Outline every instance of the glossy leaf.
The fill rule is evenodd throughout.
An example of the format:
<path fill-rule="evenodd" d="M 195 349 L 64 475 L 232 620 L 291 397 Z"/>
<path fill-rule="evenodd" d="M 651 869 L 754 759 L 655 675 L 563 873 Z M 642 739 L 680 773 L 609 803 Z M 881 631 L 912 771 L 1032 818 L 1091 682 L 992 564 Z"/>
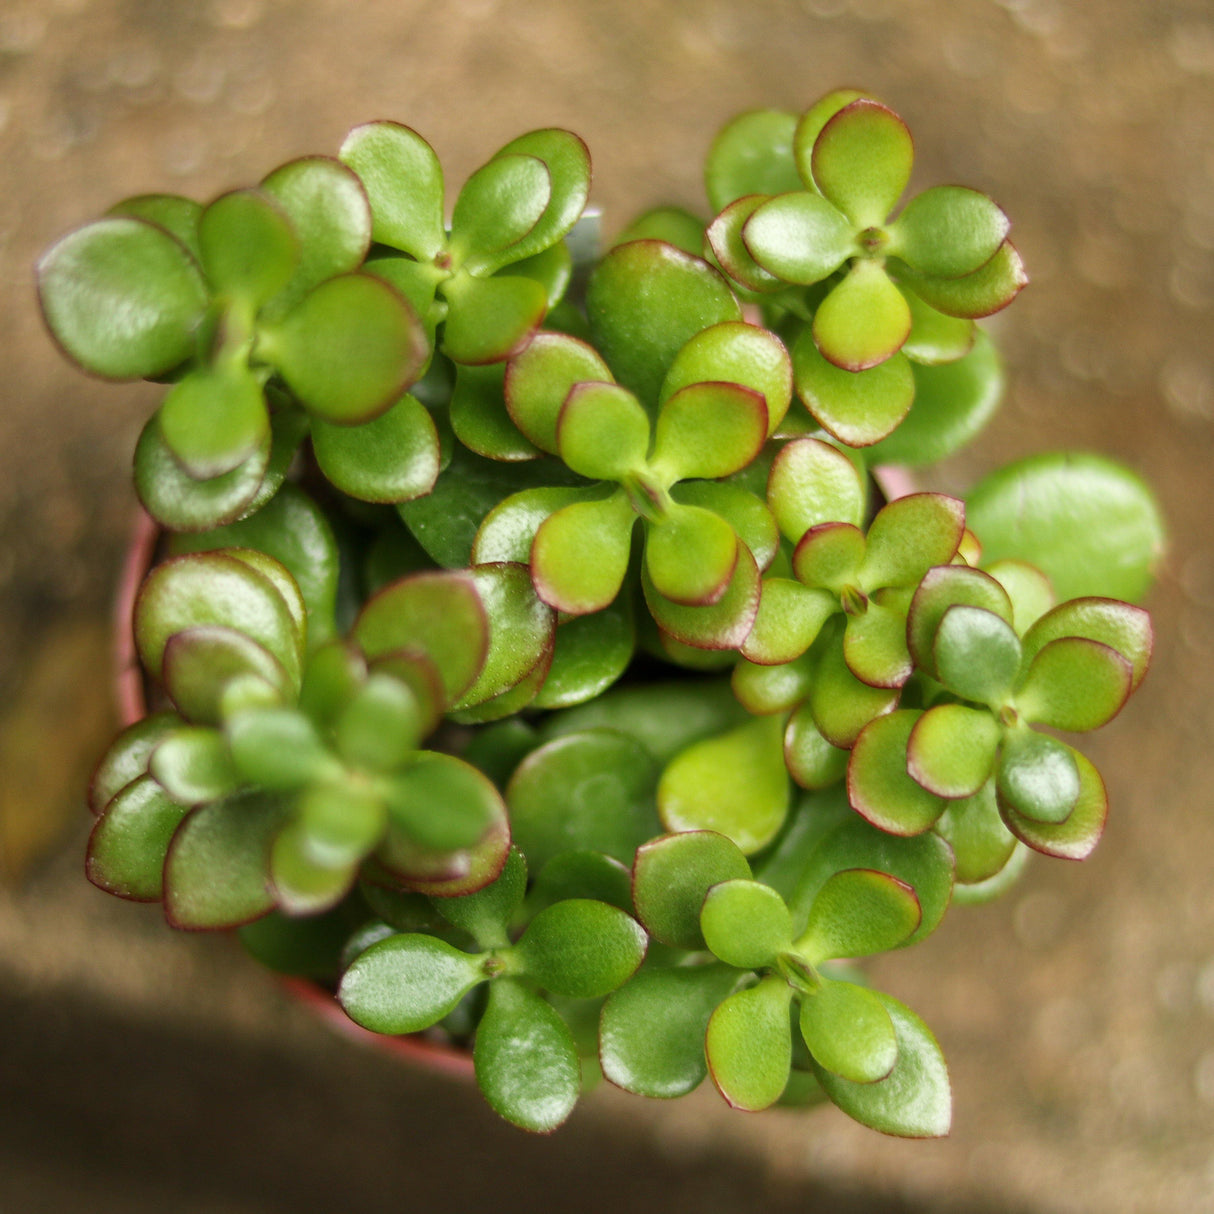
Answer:
<path fill-rule="evenodd" d="M 485 279 L 461 271 L 441 286 L 450 306 L 443 334 L 442 349 L 450 358 L 459 363 L 484 364 L 504 360 L 522 349 L 542 320 L 547 307 L 547 292 L 541 284 L 529 278 L 514 276 L 501 276 Z"/>
<path fill-rule="evenodd" d="M 665 835 L 636 849 L 633 871 L 633 899 L 640 922 L 654 939 L 664 944 L 695 951 L 706 947 L 699 920 L 708 890 L 723 882 L 751 878 L 750 866 L 737 845 L 723 835 L 709 831 L 691 831 Z"/>
<path fill-rule="evenodd" d="M 271 841 L 281 824 L 284 810 L 278 800 L 252 792 L 192 810 L 174 834 L 164 867 L 165 913 L 171 925 L 186 928 L 227 928 L 249 922 L 270 910 L 273 904 L 267 869 Z"/>
<path fill-rule="evenodd" d="M 838 269 L 848 256 L 856 251 L 853 225 L 843 213 L 823 197 L 803 190 L 775 196 L 757 206 L 742 228 L 742 239 L 746 249 L 761 268 L 784 282 L 805 285 L 820 282 Z"/>
<path fill-rule="evenodd" d="M 895 431 L 880 441 L 868 454 L 876 461 L 920 466 L 943 459 L 959 450 L 980 432 L 993 415 L 1003 396 L 1005 380 L 1002 364 L 992 341 L 979 330 L 970 354 L 956 361 L 937 366 L 913 365 L 914 401 L 908 413 Z M 910 358 L 915 358 L 913 331 L 902 351 Z"/>
<path fill-rule="evenodd" d="M 796 948 L 814 964 L 837 958 L 869 956 L 894 949 L 905 943 L 920 926 L 922 914 L 917 896 L 910 886 L 887 873 L 866 869 L 850 869 L 835 874 L 824 883 L 811 904 L 806 929 L 796 942 Z"/>
<path fill-rule="evenodd" d="M 951 1123 L 951 1091 L 946 1065 L 938 1044 L 924 1023 L 907 1008 L 892 997 L 878 992 L 876 996 L 884 1005 L 893 1024 L 897 1040 L 897 1060 L 889 1076 L 877 1082 L 858 1084 L 831 1073 L 819 1065 L 814 1065 L 814 1072 L 831 1100 L 843 1111 L 859 1122 L 883 1133 L 904 1137 L 921 1138 L 941 1137 L 948 1133 Z"/>
<path fill-rule="evenodd" d="M 509 946 L 508 931 L 512 920 L 522 904 L 527 884 L 527 864 L 522 852 L 513 847 L 502 871 L 495 880 L 483 888 L 462 897 L 436 899 L 431 903 L 436 911 L 450 923 L 468 932 L 483 949 Z"/>
<path fill-rule="evenodd" d="M 600 610 L 615 599 L 626 572 L 631 544 L 631 530 L 636 517 L 626 495 L 619 491 L 608 499 L 575 503 L 560 509 L 543 522 L 537 530 L 531 553 L 532 573 L 538 593 L 550 606 L 574 615 Z"/>
<path fill-rule="evenodd" d="M 533 702 L 536 707 L 552 709 L 563 708 L 589 701 L 601 694 L 623 675 L 635 651 L 636 641 L 632 612 L 625 604 L 618 602 L 593 614 L 566 620 L 557 627 L 552 662 L 542 687 Z"/>
<path fill-rule="evenodd" d="M 701 930 L 710 951 L 727 964 L 742 969 L 758 969 L 773 963 L 777 954 L 786 950 L 792 943 L 792 922 L 782 897 L 771 887 L 755 881 L 736 879 L 712 887 L 706 896 L 700 918 Z"/>
<path fill-rule="evenodd" d="M 844 370 L 858 372 L 877 366 L 899 351 L 910 332 L 911 316 L 906 300 L 878 262 L 859 258 L 841 283 L 830 291 L 815 313 L 812 330 L 815 344 L 826 359 Z"/>
<path fill-rule="evenodd" d="M 56 243 L 37 263 L 39 298 L 48 327 L 67 356 L 90 372 L 111 379 L 138 379 L 159 376 L 186 360 L 193 352 L 196 328 L 201 322 L 207 301 L 202 275 L 186 248 L 160 227 L 133 217 L 113 216 L 79 228 Z"/>
<path fill-rule="evenodd" d="M 646 211 L 632 220 L 611 242 L 614 247 L 637 240 L 651 239 L 663 241 L 693 256 L 700 256 L 704 250 L 705 225 L 703 220 L 681 208 L 672 206 L 660 206 Z"/>
<path fill-rule="evenodd" d="M 1108 809 L 1108 801 L 1104 783 L 1096 769 L 1082 754 L 1072 749 L 1070 753 L 1079 772 L 1080 790 L 1074 809 L 1064 821 L 1057 823 L 1037 821 L 1026 816 L 1004 799 L 1000 798 L 1000 808 L 1009 829 L 1028 846 L 1047 855 L 1070 860 L 1084 860 L 1095 847 L 1103 831 Z"/>
<path fill-rule="evenodd" d="M 799 117 L 794 134 L 793 145 L 794 156 L 801 177 L 807 185 L 817 188 L 813 180 L 811 159 L 813 147 L 824 126 L 839 110 L 866 95 L 861 91 L 850 88 L 841 88 L 829 92 L 818 99 Z"/>
<path fill-rule="evenodd" d="M 607 999 L 601 1017 L 599 1057 L 605 1078 L 627 1091 L 656 1098 L 674 1098 L 694 1090 L 708 1073 L 703 1041 L 711 1014 L 737 983 L 738 974 L 722 964 L 643 971 Z"/>
<path fill-rule="evenodd" d="M 1006 238 L 1010 225 L 1006 216 L 989 197 L 975 190 L 953 185 L 932 187 L 913 198 L 890 227 L 891 251 L 919 273 L 946 279 L 957 278 L 978 270 L 993 257 Z"/>
<path fill-rule="evenodd" d="M 913 159 L 913 143 L 907 126 L 892 110 L 869 98 L 861 98 L 847 105 L 826 122 L 814 144 L 811 158 L 813 178 L 823 195 L 848 216 L 857 227 L 864 228 L 882 224 L 906 188 Z"/>
<path fill-rule="evenodd" d="M 649 610 L 659 627 L 682 644 L 705 650 L 726 650 L 740 647 L 753 626 L 760 599 L 760 577 L 754 558 L 744 545 L 739 545 L 737 561 L 732 578 L 717 602 L 703 606 L 686 606 L 661 595 L 653 584 L 646 567 L 642 567 L 642 587 Z"/>
<path fill-rule="evenodd" d="M 1011 625 L 994 613 L 983 608 L 960 604 L 949 608 L 942 617 L 933 642 L 934 666 L 940 681 L 950 690 L 963 698 L 998 708 L 1009 698 L 1021 662 L 1021 646 Z"/>
<path fill-rule="evenodd" d="M 244 687 L 244 693 L 270 704 L 289 703 L 296 694 L 298 682 L 269 650 L 236 629 L 220 626 L 190 627 L 172 635 L 165 646 L 162 670 L 163 685 L 171 700 L 188 719 L 198 724 L 219 725 L 230 710 L 230 698 L 238 684 Z"/>
<path fill-rule="evenodd" d="M 506 405 L 514 422 L 529 439 L 543 450 L 553 453 L 557 451 L 557 421 L 562 406 L 575 384 L 592 382 L 611 383 L 611 372 L 592 346 L 564 333 L 539 332 L 507 365 L 505 381 Z"/>
<path fill-rule="evenodd" d="M 603 902 L 586 899 L 570 899 L 552 904 L 535 916 L 512 951 L 515 959 L 526 974 L 544 989 L 559 995 L 583 999 L 601 998 L 624 984 L 635 972 L 646 954 L 647 938 L 639 924 L 626 913 Z"/>
<path fill-rule="evenodd" d="M 731 203 L 714 219 L 705 232 L 705 238 L 714 257 L 731 279 L 750 291 L 763 292 L 781 289 L 784 285 L 778 277 L 762 267 L 755 260 L 745 242 L 744 227 L 756 210 L 771 199 L 768 194 L 753 194 L 741 197 Z"/>
<path fill-rule="evenodd" d="M 353 128 L 342 143 L 339 158 L 357 173 L 367 193 L 373 217 L 373 238 L 378 242 L 407 252 L 420 261 L 432 260 L 445 246 L 443 223 L 443 176 L 439 161 L 430 145 L 411 128 L 392 122 L 372 122 Z"/>
<path fill-rule="evenodd" d="M 432 1025 L 450 1012 L 464 995 L 486 977 L 481 959 L 460 951 L 435 937 L 414 933 L 393 935 L 363 951 L 344 973 L 336 995 L 348 1015 L 357 1023 L 377 1033 L 394 1034 L 417 1032 Z"/>
<path fill-rule="evenodd" d="M 585 898 L 604 903 L 631 914 L 632 908 L 630 869 L 619 861 L 599 851 L 584 849 L 562 852 L 551 860 L 538 875 L 529 893 L 531 907 L 537 910 L 570 898 Z"/>
<path fill-rule="evenodd" d="M 621 481 L 643 468 L 649 451 L 650 425 L 648 416 L 632 392 L 613 384 L 589 382 L 574 385 L 561 408 L 556 427 L 556 443 L 561 457 L 570 468 L 589 479 Z"/>
<path fill-rule="evenodd" d="M 922 788 L 907 771 L 907 747 L 911 732 L 922 714 L 913 710 L 898 710 L 873 720 L 856 739 L 848 765 L 847 782 L 849 802 L 872 824 L 889 833 L 906 836 L 919 834 L 929 829 L 945 809 L 944 799 Z"/>
<path fill-rule="evenodd" d="M 730 383 L 692 383 L 666 398 L 657 416 L 652 467 L 667 474 L 671 480 L 696 478 L 713 479 L 730 475 L 747 466 L 757 455 L 768 433 L 768 416 L 763 396 L 752 389 Z"/>
<path fill-rule="evenodd" d="M 506 461 L 520 461 L 535 458 L 540 453 L 516 427 L 506 411 L 503 388 L 505 365 L 499 362 L 483 366 L 465 364 L 456 366 L 456 380 L 449 404 L 449 418 L 454 434 L 465 446 L 490 459 Z"/>
<path fill-rule="evenodd" d="M 879 995 L 851 982 L 826 980 L 818 992 L 801 1000 L 800 1031 L 814 1060 L 826 1071 L 858 1084 L 872 1083 L 887 1077 L 893 1069 L 898 1055 L 898 1042 L 893 1022 Z"/>
<path fill-rule="evenodd" d="M 911 409 L 915 394 L 915 383 L 910 363 L 902 354 L 896 353 L 875 365 L 858 371 L 841 368 L 825 358 L 819 349 L 811 330 L 807 328 L 800 333 L 793 347 L 793 361 L 797 394 L 814 418 L 833 436 L 853 447 L 868 447 L 893 433 Z"/>
<path fill-rule="evenodd" d="M 146 716 L 124 728 L 111 743 L 92 774 L 87 793 L 89 809 L 95 815 L 100 814 L 112 798 L 128 784 L 147 773 L 149 760 L 159 743 L 172 734 L 183 722 L 175 712 L 161 711 Z"/>
<path fill-rule="evenodd" d="M 1032 625 L 1054 606 L 1056 602 L 1052 587 L 1047 576 L 1035 567 L 1025 562 L 1016 560 L 992 562 L 985 570 L 1000 583 L 1008 594 L 1013 606 L 1013 627 L 1018 634 L 1025 634 Z M 1022 649 L 1028 652 L 1022 638 Z"/>
<path fill-rule="evenodd" d="M 1100 642 L 1080 637 L 1063 637 L 1049 642 L 1033 658 L 1015 697 L 1017 708 L 1026 720 L 1058 729 L 1081 732 L 1098 728 L 1116 716 L 1130 694 L 1133 671 L 1129 662 L 1115 650 Z"/>
<path fill-rule="evenodd" d="M 638 846 L 661 830 L 653 804 L 658 767 L 639 742 L 613 729 L 591 728 L 558 738 L 534 750 L 518 767 L 505 790 L 515 839 L 537 872 L 563 852 L 574 849 L 599 851 L 629 865 Z"/>
<path fill-rule="evenodd" d="M 712 831 L 725 835 L 745 854 L 753 854 L 772 840 L 783 823 L 788 811 L 790 789 L 783 761 L 782 724 L 777 717 L 759 718 L 720 736 L 700 741 L 679 754 L 664 770 L 658 788 L 658 808 L 664 824 L 671 831 Z"/>
<path fill-rule="evenodd" d="M 879 511 L 868 530 L 863 579 L 865 587 L 915 587 L 931 567 L 948 564 L 956 554 L 965 527 L 965 510 L 961 500 L 937 493 L 912 493 L 889 503 Z"/>
<path fill-rule="evenodd" d="M 937 674 L 934 646 L 937 631 L 946 612 L 957 605 L 980 608 L 997 616 L 1010 626 L 1013 613 L 1011 603 L 1005 590 L 990 576 L 978 570 L 956 565 L 934 567 L 925 574 L 912 600 L 908 616 L 908 646 L 916 665 L 931 677 Z"/>
<path fill-rule="evenodd" d="M 705 182 L 710 203 L 715 211 L 720 211 L 737 199 L 751 194 L 778 194 L 802 189 L 802 185 L 792 155 L 792 142 L 797 119 L 790 113 L 772 109 L 751 110 L 733 119 L 717 133 L 709 150 L 705 166 Z"/>
<path fill-rule="evenodd" d="M 89 840 L 85 873 L 94 885 L 118 896 L 137 901 L 158 901 L 163 893 L 162 874 L 170 842 L 188 809 L 172 799 L 150 775 L 141 775 L 132 780 L 110 798 L 96 821 Z"/>
<path fill-rule="evenodd" d="M 610 495 L 613 487 L 609 486 L 575 487 L 558 486 L 524 489 L 505 498 L 490 510 L 476 533 L 472 551 L 472 564 L 500 562 L 529 563 L 536 532 L 540 525 L 559 509 L 578 501 L 599 500 Z"/>
<path fill-rule="evenodd" d="M 899 286 L 911 312 L 911 330 L 901 351 L 914 362 L 920 365 L 945 365 L 963 358 L 972 348 L 979 332 L 974 322 L 964 318 L 951 317 L 932 308 L 910 289 Z"/>
<path fill-rule="evenodd" d="M 726 591 L 737 564 L 739 546 L 737 538 L 729 524 L 712 511 L 690 506 L 676 506 L 659 522 L 646 528 L 645 562 L 650 579 L 659 593 L 676 603 L 692 606 L 716 603 Z"/>
<path fill-rule="evenodd" d="M 461 190 L 453 212 L 450 245 L 453 256 L 474 274 L 487 276 L 512 259 L 509 251 L 530 232 L 546 209 L 551 195 L 551 181 L 544 163 L 532 156 L 500 153 L 470 176 Z"/>
<path fill-rule="evenodd" d="M 204 209 L 199 219 L 198 236 L 202 268 L 215 295 L 224 302 L 236 302 L 253 313 L 285 287 L 294 274 L 300 258 L 300 242 L 292 224 L 278 203 L 259 191 L 245 189 L 223 194 Z"/>
<path fill-rule="evenodd" d="M 1029 281 L 1018 253 L 1010 241 L 1005 240 L 992 257 L 980 268 L 960 278 L 913 277 L 906 280 L 908 286 L 930 306 L 947 315 L 964 318 L 978 319 L 992 314 L 1009 305 Z"/>
<path fill-rule="evenodd" d="M 125 199 L 111 207 L 107 214 L 115 216 L 126 216 L 146 221 L 164 229 L 187 249 L 195 260 L 199 261 L 198 232 L 198 221 L 203 208 L 197 201 L 177 195 L 163 194 L 145 194 Z"/>
<path fill-rule="evenodd" d="M 793 712 L 786 727 L 784 747 L 785 763 L 794 781 L 803 788 L 814 790 L 825 788 L 838 782 L 845 776 L 849 755 L 847 750 L 831 745 L 822 735 L 813 720 L 812 713 L 807 706 L 800 706 Z"/>
<path fill-rule="evenodd" d="M 1130 663 L 1132 672 L 1132 687 L 1137 688 L 1149 665 L 1153 642 L 1150 618 L 1145 610 L 1115 600 L 1089 597 L 1070 600 L 1059 605 L 1040 617 L 1022 639 L 1026 665 L 1050 642 L 1067 636 L 1082 637 L 1109 646 Z"/>
<path fill-rule="evenodd" d="M 761 570 L 769 567 L 779 550 L 780 538 L 774 517 L 762 498 L 734 481 L 689 481 L 673 486 L 670 497 L 679 504 L 700 507 L 711 511 L 725 520 L 750 551 Z"/>
<path fill-rule="evenodd" d="M 150 756 L 149 772 L 173 800 L 183 805 L 195 805 L 218 799 L 236 790 L 240 776 L 234 767 L 223 735 L 216 729 L 198 726 L 184 726 L 175 730 L 158 745 Z"/>
<path fill-rule="evenodd" d="M 1002 468 L 979 483 L 966 500 L 969 524 L 982 541 L 986 561 L 1019 558 L 1039 567 L 1049 577 L 1060 600 L 1093 595 L 1136 601 L 1147 592 L 1166 543 L 1162 515 L 1153 493 L 1135 473 L 1114 462 L 1097 455 L 1056 453 L 1029 457 Z"/>
<path fill-rule="evenodd" d="M 810 528 L 797 543 L 793 556 L 793 567 L 799 581 L 805 586 L 828 589 L 838 596 L 848 587 L 855 587 L 865 558 L 867 547 L 865 536 L 859 528 L 847 523 L 822 523 Z"/>
<path fill-rule="evenodd" d="M 1017 814 L 1034 822 L 1055 824 L 1064 822 L 1075 809 L 1081 792 L 1081 778 L 1074 752 L 1055 738 L 1026 729 L 1010 732 L 1000 753 L 996 777 L 996 787 L 1000 804 L 1011 807 Z"/>
<path fill-rule="evenodd" d="M 871 686 L 859 680 L 848 667 L 843 645 L 839 643 L 842 621 L 836 618 L 826 625 L 816 644 L 817 663 L 810 691 L 809 703 L 815 723 L 827 741 L 836 746 L 850 748 L 870 721 L 892 710 L 898 703 L 901 689 Z"/>
<path fill-rule="evenodd" d="M 934 828 L 951 846 L 956 862 L 956 877 L 959 896 L 964 886 L 973 887 L 967 893 L 976 893 L 978 887 L 1000 874 L 1009 863 L 1018 845 L 1016 839 L 1008 830 L 999 814 L 994 781 L 989 780 L 975 795 L 950 803 Z"/>
<path fill-rule="evenodd" d="M 812 645 L 826 620 L 839 610 L 838 598 L 830 592 L 808 587 L 797 581 L 785 578 L 768 578 L 762 582 L 762 595 L 754 625 L 741 650 L 748 661 L 768 666 L 781 666 L 798 658 Z"/>
<path fill-rule="evenodd" d="M 913 728 L 907 746 L 907 770 L 914 780 L 929 792 L 950 799 L 971 797 L 981 789 L 991 774 L 1002 731 L 994 717 L 987 711 L 949 703 L 933 706 L 923 714 Z"/>
<path fill-rule="evenodd" d="M 811 437 L 792 441 L 783 447 L 772 465 L 768 488 L 768 501 L 782 533 L 795 544 L 810 527 L 826 522 L 844 522 L 859 526 L 863 518 L 866 498 L 863 480 L 852 461 L 835 447 Z"/>
<path fill-rule="evenodd" d="M 238 468 L 264 448 L 270 432 L 268 412 L 260 383 L 244 368 L 233 367 L 221 370 L 199 369 L 190 373 L 171 388 L 159 411 L 159 435 L 187 475 L 196 481 L 221 476 Z"/>
<path fill-rule="evenodd" d="M 717 1088 L 732 1107 L 758 1112 L 776 1102 L 787 1084 L 791 1063 L 791 1045 L 789 1019 L 790 989 L 783 979 L 773 977 L 727 997 L 711 1016 L 706 1033 L 705 1046 L 710 1073 Z"/>
<path fill-rule="evenodd" d="M 648 408 L 657 402 L 664 377 L 685 342 L 710 325 L 740 319 L 740 309 L 722 277 L 706 263 L 659 241 L 637 241 L 614 249 L 606 255 L 591 274 L 586 301 L 593 342 L 608 362 L 620 383 L 634 391 Z"/>
<path fill-rule="evenodd" d="M 843 653 L 847 668 L 862 682 L 875 688 L 899 688 L 905 685 L 914 670 L 906 642 L 906 610 L 911 591 L 880 590 L 871 597 L 863 614 L 848 617 L 843 638 Z"/>

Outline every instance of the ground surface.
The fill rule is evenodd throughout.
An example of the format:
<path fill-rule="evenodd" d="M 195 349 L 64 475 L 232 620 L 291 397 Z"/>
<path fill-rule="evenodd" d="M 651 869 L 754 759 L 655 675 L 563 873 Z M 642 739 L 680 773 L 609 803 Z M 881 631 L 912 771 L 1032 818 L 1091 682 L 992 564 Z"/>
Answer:
<path fill-rule="evenodd" d="M 547 1209 L 1143 1211 L 1214 1211 L 1214 746 L 1214 712 L 1204 690 L 1214 675 L 1214 570 L 1209 463 L 1214 444 L 1214 11 L 1206 0 L 904 0 L 665 0 L 644 5 L 590 0 L 4 0 L 0 23 L 0 693 L 0 1211 L 230 1212 L 529 1205 L 538 1191 Z M 613 226 L 658 200 L 703 206 L 697 169 L 712 131 L 737 110 L 766 104 L 797 109 L 836 84 L 859 84 L 888 98 L 917 134 L 919 184 L 955 180 L 987 189 L 1008 209 L 1034 284 L 998 324 L 1014 377 L 1008 405 L 973 451 L 942 473 L 937 487 L 961 490 L 980 472 L 1031 449 L 1096 448 L 1130 463 L 1159 486 L 1175 543 L 1153 603 L 1160 636 L 1154 672 L 1131 709 L 1092 749 L 1114 795 L 1110 827 L 1096 856 L 1081 868 L 1043 860 L 1005 904 L 955 915 L 925 947 L 886 962 L 880 978 L 934 1026 L 952 1063 L 956 1130 L 943 1143 L 896 1143 L 857 1129 L 837 1114 L 733 1116 L 708 1092 L 668 1107 L 603 1094 L 553 1140 L 529 1140 L 494 1123 L 471 1092 L 378 1061 L 309 1020 L 222 941 L 169 935 L 151 913 L 107 899 L 82 882 L 79 777 L 107 724 L 104 616 L 131 509 L 126 462 L 149 396 L 84 379 L 60 361 L 41 331 L 30 284 L 30 263 L 53 238 L 127 194 L 165 189 L 207 198 L 300 153 L 332 150 L 355 121 L 394 116 L 433 141 L 455 181 L 520 130 L 559 123 L 580 131 L 595 154 L 596 196 Z"/>

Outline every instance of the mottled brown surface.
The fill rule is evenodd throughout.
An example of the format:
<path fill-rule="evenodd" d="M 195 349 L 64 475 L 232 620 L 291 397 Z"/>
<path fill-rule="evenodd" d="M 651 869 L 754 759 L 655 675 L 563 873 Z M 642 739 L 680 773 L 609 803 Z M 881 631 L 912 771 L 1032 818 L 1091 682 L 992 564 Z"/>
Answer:
<path fill-rule="evenodd" d="M 873 1210 L 1214 1211 L 1214 838 L 1209 681 L 1214 673 L 1214 542 L 1207 524 L 1214 413 L 1214 12 L 1207 0 L 671 0 L 641 4 L 602 0 L 4 0 L 0 5 L 0 580 L 5 734 L 0 809 L 0 872 L 26 866 L 25 880 L 0 888 L 0 1212 L 321 1210 L 533 1204 L 552 1209 L 849 1210 L 839 1193 L 869 1194 Z M 395 116 L 428 136 L 456 182 L 510 136 L 535 126 L 567 124 L 588 139 L 610 227 L 657 200 L 703 206 L 698 167 L 713 130 L 736 110 L 761 104 L 796 108 L 843 82 L 878 91 L 907 118 L 918 139 L 917 182 L 958 181 L 986 188 L 1006 207 L 1035 284 L 997 324 L 1014 375 L 1008 406 L 973 451 L 941 473 L 939 487 L 961 489 L 985 469 L 1032 449 L 1090 447 L 1125 459 L 1160 487 L 1175 547 L 1153 602 L 1160 636 L 1155 667 L 1141 695 L 1091 749 L 1114 794 L 1107 838 L 1085 866 L 1042 861 L 1004 904 L 955 914 L 927 945 L 882 963 L 881 981 L 933 1024 L 951 1061 L 956 1097 L 955 1133 L 942 1143 L 900 1143 L 860 1130 L 836 1113 L 731 1115 L 709 1091 L 667 1107 L 604 1093 L 553 1140 L 530 1140 L 494 1123 L 472 1094 L 375 1060 L 310 1021 L 222 941 L 168 934 L 152 912 L 104 898 L 80 877 L 81 823 L 32 871 L 26 863 L 77 809 L 64 779 L 103 708 L 102 644 L 96 637 L 131 507 L 126 465 L 150 392 L 89 381 L 60 362 L 41 330 L 30 286 L 30 262 L 55 237 L 125 194 L 163 188 L 208 197 L 299 153 L 331 150 L 355 121 Z M 66 709 L 59 654 L 91 654 Z"/>

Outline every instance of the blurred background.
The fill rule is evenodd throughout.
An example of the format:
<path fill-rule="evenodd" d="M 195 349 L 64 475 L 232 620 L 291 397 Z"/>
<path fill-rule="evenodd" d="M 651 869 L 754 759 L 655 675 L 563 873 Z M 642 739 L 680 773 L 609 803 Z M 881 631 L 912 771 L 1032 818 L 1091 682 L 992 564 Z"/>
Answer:
<path fill-rule="evenodd" d="M 1214 1211 L 1214 710 L 1214 568 L 1209 461 L 1214 448 L 1214 7 L 1202 0 L 511 0 L 1 0 L 0 5 L 0 984 L 0 1212 L 394 1211 L 405 1205 L 559 1211 Z M 83 777 L 113 724 L 107 680 L 109 600 L 134 509 L 128 459 L 156 390 L 90 381 L 60 360 L 37 317 L 30 265 L 51 241 L 128 194 L 171 190 L 206 200 L 299 154 L 334 151 L 350 125 L 382 116 L 412 124 L 435 145 L 454 184 L 514 135 L 539 126 L 566 125 L 587 139 L 609 231 L 659 201 L 705 210 L 699 167 L 714 131 L 738 110 L 767 105 L 799 111 L 827 89 L 846 83 L 878 93 L 906 118 L 917 140 L 916 188 L 953 181 L 988 190 L 1009 213 L 1033 284 L 995 324 L 1012 376 L 1007 406 L 971 451 L 940 470 L 929 487 L 960 492 L 986 470 L 1029 451 L 1079 446 L 1119 457 L 1155 483 L 1169 520 L 1173 546 L 1152 601 L 1159 635 L 1153 672 L 1131 708 L 1090 746 L 1113 794 L 1109 828 L 1094 857 L 1081 866 L 1040 859 L 1003 903 L 955 912 L 930 942 L 880 965 L 879 983 L 922 1013 L 949 1056 L 955 1091 L 954 1133 L 939 1143 L 896 1142 L 861 1129 L 833 1110 L 751 1116 L 729 1112 L 710 1090 L 668 1106 L 600 1091 L 552 1139 L 531 1139 L 497 1122 L 469 1087 L 416 1073 L 337 1036 L 293 1004 L 226 940 L 168 933 L 154 910 L 108 899 L 83 881 Z"/>

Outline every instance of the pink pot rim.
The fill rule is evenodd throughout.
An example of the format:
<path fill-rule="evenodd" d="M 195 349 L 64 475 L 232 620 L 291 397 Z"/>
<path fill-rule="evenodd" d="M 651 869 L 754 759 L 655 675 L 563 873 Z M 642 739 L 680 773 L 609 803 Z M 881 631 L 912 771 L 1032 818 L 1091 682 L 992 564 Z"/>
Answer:
<path fill-rule="evenodd" d="M 115 701 L 123 729 L 146 716 L 148 706 L 145 685 L 132 626 L 135 603 L 144 577 L 152 566 L 162 533 L 160 526 L 141 508 L 136 514 L 115 597 L 112 625 L 112 649 Z M 281 986 L 340 1033 L 433 1071 L 470 1078 L 475 1074 L 471 1052 L 421 1035 L 387 1036 L 371 1032 L 352 1022 L 331 993 L 308 979 L 276 974 Z"/>

